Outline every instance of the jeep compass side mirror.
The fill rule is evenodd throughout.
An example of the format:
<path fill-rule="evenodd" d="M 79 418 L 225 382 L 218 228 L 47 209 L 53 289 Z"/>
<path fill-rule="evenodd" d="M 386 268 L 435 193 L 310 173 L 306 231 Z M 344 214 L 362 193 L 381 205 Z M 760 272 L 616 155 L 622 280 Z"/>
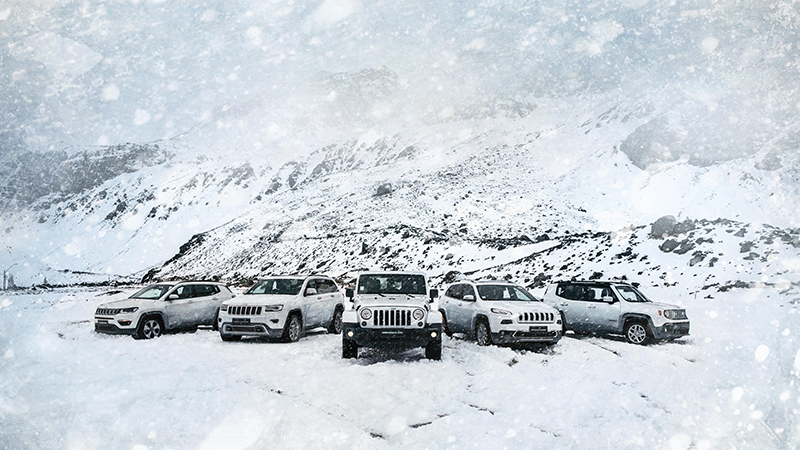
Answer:
<path fill-rule="evenodd" d="M 354 290 L 351 288 L 346 288 L 345 291 L 345 295 L 352 303 L 354 295 Z"/>
<path fill-rule="evenodd" d="M 168 295 L 168 300 L 175 300 L 179 299 L 179 298 L 178 294 L 173 294 L 175 293 Z"/>
<path fill-rule="evenodd" d="M 614 303 L 614 298 L 611 296 L 604 296 L 603 298 L 602 296 L 602 301 L 606 303 Z"/>
<path fill-rule="evenodd" d="M 439 296 L 439 292 L 438 289 L 430 289 L 429 293 L 430 297 L 430 302 L 434 302 L 432 301 Z"/>

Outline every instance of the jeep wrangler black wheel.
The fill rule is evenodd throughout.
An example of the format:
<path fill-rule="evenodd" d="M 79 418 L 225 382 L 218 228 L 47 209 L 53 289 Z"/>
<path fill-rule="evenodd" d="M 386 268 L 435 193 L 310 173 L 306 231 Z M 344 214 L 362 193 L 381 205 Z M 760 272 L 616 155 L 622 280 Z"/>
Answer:
<path fill-rule="evenodd" d="M 431 341 L 426 345 L 425 350 L 425 358 L 432 360 L 441 360 L 442 348 L 442 343 L 440 339 L 435 341 Z"/>
<path fill-rule="evenodd" d="M 149 317 L 145 317 L 140 320 L 136 333 L 132 336 L 136 339 L 152 339 L 161 336 L 162 334 L 163 325 L 160 318 L 151 316 Z"/>
<path fill-rule="evenodd" d="M 442 329 L 443 333 L 450 337 L 452 336 L 452 332 L 449 328 L 447 321 L 446 315 L 444 311 L 440 309 L 440 312 L 442 316 Z"/>
<path fill-rule="evenodd" d="M 342 316 L 343 312 L 341 308 L 337 307 L 334 312 L 332 319 L 327 331 L 331 334 L 340 334 L 342 331 Z"/>
<path fill-rule="evenodd" d="M 299 338 L 302 331 L 302 322 L 299 314 L 295 313 L 290 315 L 285 325 L 281 341 L 286 343 L 293 342 L 297 342 Z"/>
<path fill-rule="evenodd" d="M 342 344 L 342 358 L 345 359 L 357 358 L 358 354 L 358 347 L 356 343 L 351 340 L 343 339 Z"/>
<path fill-rule="evenodd" d="M 492 344 L 491 333 L 489 323 L 484 319 L 477 321 L 475 332 L 476 340 L 479 346 L 487 346 Z"/>
<path fill-rule="evenodd" d="M 629 343 L 640 345 L 648 344 L 651 334 L 648 325 L 642 322 L 632 321 L 626 324 L 624 331 L 626 339 Z"/>

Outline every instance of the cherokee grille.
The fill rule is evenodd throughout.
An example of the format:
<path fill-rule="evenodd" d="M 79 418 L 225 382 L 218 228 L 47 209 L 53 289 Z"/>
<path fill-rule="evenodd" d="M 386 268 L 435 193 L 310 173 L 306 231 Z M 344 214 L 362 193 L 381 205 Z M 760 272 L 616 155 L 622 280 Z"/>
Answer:
<path fill-rule="evenodd" d="M 530 312 L 519 313 L 518 321 L 522 323 L 541 322 L 552 323 L 554 320 L 554 313 Z"/>
<path fill-rule="evenodd" d="M 375 327 L 412 327 L 412 309 L 373 309 L 373 316 L 371 325 Z"/>
<path fill-rule="evenodd" d="M 263 308 L 262 306 L 228 306 L 228 314 L 231 315 L 247 316 L 250 315 L 261 315 Z"/>
<path fill-rule="evenodd" d="M 96 315 L 107 316 L 113 316 L 118 314 L 122 311 L 121 310 L 120 308 L 97 308 L 95 313 Z"/>

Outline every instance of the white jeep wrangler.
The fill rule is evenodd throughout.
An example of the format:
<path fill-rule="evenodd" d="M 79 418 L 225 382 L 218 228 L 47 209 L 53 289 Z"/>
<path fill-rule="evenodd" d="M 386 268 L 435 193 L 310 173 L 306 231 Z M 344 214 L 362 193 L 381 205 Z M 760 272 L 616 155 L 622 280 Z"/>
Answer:
<path fill-rule="evenodd" d="M 346 295 L 353 303 L 353 308 L 343 315 L 342 358 L 357 358 L 359 347 L 379 348 L 399 351 L 424 346 L 426 359 L 441 360 L 442 340 L 442 319 L 439 311 L 431 310 L 430 304 L 438 295 L 438 289 L 428 289 L 427 277 L 424 273 L 410 272 L 369 272 L 358 275 L 354 289 L 346 289 Z"/>
<path fill-rule="evenodd" d="M 690 326 L 685 309 L 672 305 L 652 302 L 640 292 L 634 284 L 610 281 L 570 281 L 556 283 L 549 285 L 544 296 L 544 302 L 559 310 L 562 316 L 564 331 L 572 330 L 578 333 L 603 333 L 624 335 L 628 342 L 635 344 L 645 344 L 652 340 L 671 339 L 678 338 L 689 334 Z"/>
<path fill-rule="evenodd" d="M 220 309 L 218 321 L 218 330 L 223 341 L 235 341 L 247 336 L 270 338 L 279 338 L 284 342 L 296 342 L 305 330 L 321 327 L 326 328 L 329 333 L 340 333 L 342 328 L 341 320 L 344 309 L 344 297 L 333 279 L 322 275 L 310 276 L 278 276 L 265 278 L 259 281 L 241 296 L 223 303 Z"/>

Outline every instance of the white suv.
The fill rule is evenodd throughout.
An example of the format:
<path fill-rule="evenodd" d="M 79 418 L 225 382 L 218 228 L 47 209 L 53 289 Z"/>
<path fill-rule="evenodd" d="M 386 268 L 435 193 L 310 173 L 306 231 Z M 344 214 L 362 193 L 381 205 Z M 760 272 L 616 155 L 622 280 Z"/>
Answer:
<path fill-rule="evenodd" d="M 148 286 L 135 293 L 127 299 L 102 304 L 95 310 L 95 332 L 111 334 L 128 334 L 137 339 L 150 339 L 160 336 L 163 332 L 190 329 L 194 329 L 200 325 L 209 325 L 215 328 L 217 315 L 222 302 L 236 296 L 223 283 L 192 281 L 175 283 L 166 282 Z"/>
<path fill-rule="evenodd" d="M 278 276 L 262 279 L 241 296 L 222 304 L 218 320 L 218 330 L 223 341 L 232 341 L 239 340 L 244 336 L 279 338 L 284 342 L 296 342 L 304 331 L 324 326 L 331 333 L 340 333 L 342 329 L 342 316 L 344 309 L 344 297 L 332 278 L 320 275 L 312 276 Z"/>
<path fill-rule="evenodd" d="M 561 312 L 565 330 L 572 330 L 579 333 L 604 333 L 624 335 L 628 342 L 636 344 L 645 344 L 653 339 L 672 339 L 681 337 L 689 334 L 690 325 L 685 309 L 672 305 L 652 302 L 632 284 L 609 281 L 572 281 L 555 283 L 548 286 L 543 300 Z"/>
<path fill-rule="evenodd" d="M 481 281 L 463 280 L 450 285 L 440 301 L 440 310 L 443 316 L 443 331 L 450 336 L 453 332 L 474 335 L 479 345 L 529 343 L 556 344 L 562 336 L 562 327 L 561 318 L 557 310 L 541 302 L 520 286 L 512 283 L 499 281 Z"/>
<path fill-rule="evenodd" d="M 417 272 L 369 272 L 360 274 L 356 280 L 355 289 L 346 289 L 346 295 L 353 303 L 353 309 L 346 312 L 343 318 L 342 351 L 342 358 L 358 358 L 358 347 L 369 347 L 401 351 L 421 347 L 425 348 L 426 359 L 440 360 L 442 348 L 441 333 L 441 316 L 437 310 L 431 310 L 430 304 L 438 295 L 438 289 L 429 289 L 426 274 Z"/>

